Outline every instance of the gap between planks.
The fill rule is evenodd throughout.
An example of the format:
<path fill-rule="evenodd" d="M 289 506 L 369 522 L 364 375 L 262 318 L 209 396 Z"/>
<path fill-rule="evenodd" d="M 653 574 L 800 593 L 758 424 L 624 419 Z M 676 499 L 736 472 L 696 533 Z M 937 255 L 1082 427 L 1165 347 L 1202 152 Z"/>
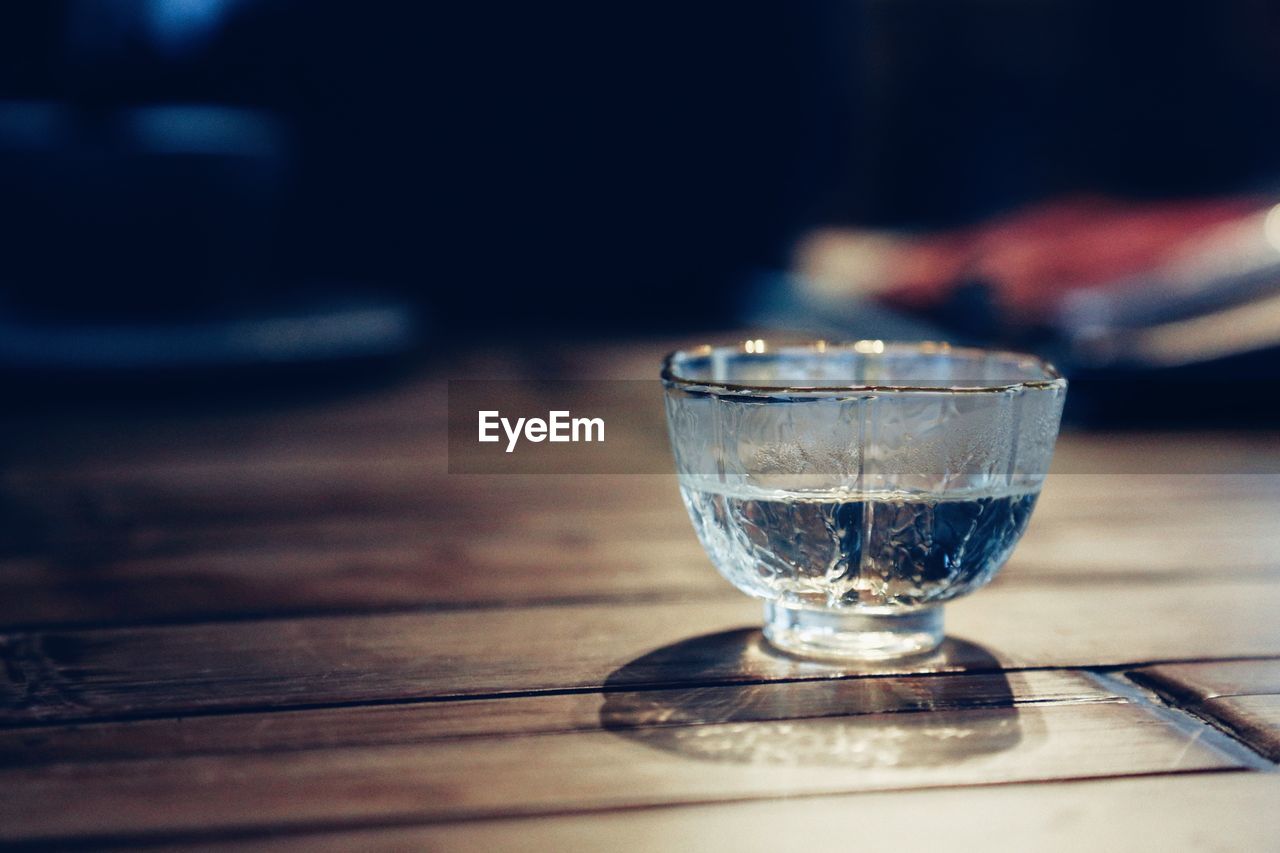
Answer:
<path fill-rule="evenodd" d="M 250 622 L 207 625 L 12 634 L 0 638 L 0 657 L 8 676 L 0 682 L 0 721 L 11 723 L 164 715 L 200 710 L 330 705 L 431 697 L 440 698 L 654 684 L 715 683 L 814 678 L 871 672 L 898 674 L 1041 668 L 1101 668 L 1164 661 L 1280 656 L 1279 586 L 1261 583 L 1239 597 L 1237 589 L 1197 588 L 1194 597 L 1178 585 L 1144 586 L 1100 599 L 1090 589 L 1064 588 L 1050 598 L 1033 588 L 994 588 L 948 607 L 950 639 L 937 657 L 880 666 L 838 667 L 786 658 L 763 644 L 757 628 L 760 613 L 753 602 L 735 600 L 627 606 L 602 605 Z M 1136 619 L 1128 604 L 1141 591 L 1144 618 Z M 1204 618 L 1230 603 L 1231 620 Z"/>
<path fill-rule="evenodd" d="M 1132 703 L 1091 702 L 786 720 L 708 723 L 687 727 L 596 730 L 386 746 L 46 765 L 0 772 L 0 782 L 9 793 L 0 803 L 0 832 L 15 840 L 218 830 L 349 821 L 413 820 L 418 822 L 611 810 L 621 808 L 827 794 L 1237 769 L 1243 766 L 1206 737 L 1192 735 Z"/>

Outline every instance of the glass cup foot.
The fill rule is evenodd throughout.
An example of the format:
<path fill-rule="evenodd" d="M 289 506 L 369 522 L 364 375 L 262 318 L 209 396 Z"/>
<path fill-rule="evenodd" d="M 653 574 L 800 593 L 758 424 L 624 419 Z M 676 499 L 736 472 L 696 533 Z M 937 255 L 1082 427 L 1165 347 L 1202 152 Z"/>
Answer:
<path fill-rule="evenodd" d="M 764 635 L 772 645 L 787 653 L 802 657 L 852 661 L 877 661 L 924 654 L 937 648 L 943 639 L 943 614 L 940 606 L 913 611 L 899 615 L 881 615 L 829 612 L 795 609 L 768 602 L 765 606 Z"/>

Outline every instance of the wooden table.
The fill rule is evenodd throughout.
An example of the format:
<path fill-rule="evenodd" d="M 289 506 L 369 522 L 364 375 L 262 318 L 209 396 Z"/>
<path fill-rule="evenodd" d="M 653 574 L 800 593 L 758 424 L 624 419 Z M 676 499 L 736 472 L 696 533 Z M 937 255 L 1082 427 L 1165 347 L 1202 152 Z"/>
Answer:
<path fill-rule="evenodd" d="M 1259 435 L 1067 435 L 1027 537 L 992 587 L 950 606 L 944 652 L 922 663 L 847 668 L 788 659 L 761 643 L 759 607 L 717 577 L 693 536 L 670 474 L 479 476 L 446 473 L 444 376 L 512 375 L 530 363 L 599 376 L 651 377 L 661 344 L 457 360 L 375 389 L 271 405 L 94 405 L 73 413 L 12 415 L 5 421 L 0 572 L 0 841 L 31 846 L 334 849 L 886 849 L 1278 849 L 1280 841 L 1280 476 L 1254 473 L 1280 449 Z M 1153 473 L 1163 459 L 1200 462 L 1184 474 Z"/>

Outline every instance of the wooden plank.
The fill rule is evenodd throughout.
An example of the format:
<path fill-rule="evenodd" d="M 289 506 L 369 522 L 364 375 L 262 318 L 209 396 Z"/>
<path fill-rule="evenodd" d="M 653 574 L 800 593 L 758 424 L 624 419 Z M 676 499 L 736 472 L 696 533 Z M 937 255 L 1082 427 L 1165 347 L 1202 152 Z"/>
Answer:
<path fill-rule="evenodd" d="M 167 556 L 70 555 L 55 560 L 23 558 L 0 561 L 0 580 L 8 594 L 0 599 L 0 625 L 10 629 L 81 623 L 125 625 L 158 621 L 293 614 L 346 613 L 438 606 L 593 602 L 611 598 L 659 600 L 680 597 L 731 597 L 737 594 L 715 571 L 689 529 L 678 529 L 679 538 L 654 534 L 643 546 L 620 539 L 601 540 L 593 530 L 513 533 L 501 538 L 464 532 L 387 535 L 387 542 L 330 542 L 298 536 L 288 541 L 261 541 L 255 546 Z M 1198 584 L 1255 582 L 1280 576 L 1280 564 L 1219 563 L 1204 570 L 1194 548 L 1180 548 L 1181 561 L 1138 559 L 1141 541 L 1128 544 L 1129 559 L 1109 559 L 1113 552 L 1107 541 L 1049 554 L 1056 559 L 1042 560 L 1034 532 L 996 581 L 998 585 L 1166 583 L 1171 579 Z M 350 527 L 388 530 L 392 525 L 347 520 Z M 1171 536 L 1162 543 L 1170 549 L 1181 543 Z"/>
<path fill-rule="evenodd" d="M 410 429 L 401 438 L 361 441 L 298 430 L 280 436 L 254 439 L 255 427 L 242 426 L 248 437 L 227 447 L 187 425 L 165 441 L 148 435 L 144 419 L 125 431 L 128 443 L 124 448 L 98 451 L 102 440 L 91 424 L 47 442 L 43 454 L 20 443 L 10 448 L 10 459 L 0 480 L 0 491 L 19 501 L 35 496 L 52 505 L 85 498 L 160 514 L 174 505 L 212 511 L 238 504 L 240 513 L 280 514 L 290 507 L 341 508 L 318 500 L 316 493 L 341 494 L 374 507 L 392 506 L 429 495 L 439 484 L 426 485 L 447 471 L 442 432 Z M 1107 507 L 1120 507 L 1128 514 L 1142 511 L 1144 500 L 1152 496 L 1164 504 L 1183 495 L 1194 500 L 1223 494 L 1240 503 L 1251 497 L 1278 498 L 1280 477 L 1261 462 L 1280 459 L 1271 441 L 1195 438 L 1135 435 L 1130 437 L 1075 436 L 1062 439 L 1062 462 L 1046 491 L 1046 505 L 1052 492 L 1087 497 L 1093 516 L 1105 517 Z M 628 485 L 673 471 L 664 435 L 625 450 L 652 459 L 652 475 L 626 475 Z M 490 478 L 456 475 L 446 478 L 461 489 L 482 480 L 495 495 Z M 572 491 L 590 493 L 590 477 L 571 477 Z M 607 489 L 614 501 L 625 497 L 617 487 Z M 545 484 L 550 473 L 524 477 Z M 1187 468 L 1190 459 L 1190 474 L 1165 473 Z"/>
<path fill-rule="evenodd" d="M 1168 664 L 1144 668 L 1129 673 L 1130 677 L 1184 703 L 1193 703 L 1221 696 L 1268 694 L 1280 694 L 1280 659 L 1267 660 L 1221 661 L 1198 663 Z"/>
<path fill-rule="evenodd" d="M 592 538 L 608 544 L 658 540 L 696 545 L 673 476 L 642 483 L 626 478 L 612 478 L 613 487 L 623 497 L 613 501 L 591 489 L 581 497 L 573 484 L 561 484 L 550 501 L 544 488 L 525 488 L 490 479 L 492 517 L 481 513 L 485 497 L 457 492 L 448 504 L 441 500 L 408 505 L 395 512 L 339 512 L 291 517 L 270 516 L 202 519 L 196 514 L 167 519 L 142 511 L 134 515 L 104 509 L 96 519 L 77 518 L 70 509 L 44 517 L 43 523 L 109 550 L 109 556 L 135 558 L 188 556 L 248 551 L 282 545 L 418 544 L 449 536 L 465 539 L 457 529 L 458 519 L 467 518 L 471 540 L 522 538 L 532 535 L 568 540 Z M 1244 562 L 1275 566 L 1279 561 L 1264 550 L 1278 544 L 1273 522 L 1280 500 L 1241 505 L 1207 497 L 1194 504 L 1166 504 L 1160 513 L 1113 510 L 1104 518 L 1070 516 L 1071 507 L 1042 501 L 1014 558 L 1043 570 L 1142 566 L 1156 572 L 1172 564 L 1219 575 Z M 1206 559 L 1204 542 L 1219 533 L 1223 524 L 1231 524 L 1245 542 L 1221 541 L 1213 559 Z M 459 491 L 441 479 L 440 495 Z M 1145 564 L 1137 562 L 1140 551 L 1148 554 Z M 1195 554 L 1183 554 L 1188 547 L 1200 549 Z"/>
<path fill-rule="evenodd" d="M 1280 695 L 1226 696 L 1207 700 L 1196 706 L 1196 713 L 1215 721 L 1259 753 L 1274 762 L 1280 762 Z"/>
<path fill-rule="evenodd" d="M 1280 530 L 1274 520 L 1280 505 L 1280 500 L 1264 506 L 1272 518 L 1251 517 L 1243 513 L 1230 517 L 1210 503 L 1182 507 L 1157 520 L 1118 513 L 1104 521 L 1062 522 L 1038 509 L 1009 566 L 1009 576 L 1060 581 L 1082 578 L 1087 582 L 1105 582 L 1107 578 L 1150 579 L 1158 583 L 1171 574 L 1203 579 L 1208 583 L 1218 583 L 1242 577 L 1280 576 Z M 1231 536 L 1221 535 L 1229 527 Z"/>
<path fill-rule="evenodd" d="M 98 534 L 104 544 L 123 545 L 130 556 L 168 555 L 242 548 L 266 542 L 321 538 L 327 542 L 410 541 L 442 535 L 452 527 L 445 519 L 467 517 L 484 533 L 522 535 L 529 531 L 567 536 L 596 535 L 607 541 L 631 541 L 656 537 L 693 542 L 674 475 L 601 477 L 562 479 L 457 475 L 424 479 L 423 496 L 391 512 L 361 512 L 355 506 L 320 514 L 249 513 L 228 508 L 227 514 L 202 514 L 200 505 L 187 506 L 178 495 L 157 496 L 153 507 L 106 501 L 90 510 L 70 505 L 31 510 L 47 525 L 88 538 Z M 1207 493 L 1192 499 L 1141 497 L 1141 508 L 1104 504 L 1085 495 L 1049 500 L 1059 492 L 1058 479 L 1039 502 L 1024 547 L 1035 538 L 1050 558 L 1060 559 L 1085 543 L 1078 541 L 1089 530 L 1102 545 L 1113 548 L 1139 536 L 1141 548 L 1155 548 L 1160 555 L 1162 542 L 1173 536 L 1176 544 L 1162 549 L 1170 555 L 1218 530 L 1224 522 L 1243 526 L 1243 532 L 1266 543 L 1274 541 L 1273 520 L 1280 498 L 1254 498 L 1242 503 Z M 1229 552 L 1201 565 L 1206 572 L 1232 560 Z M 29 504 L 38 503 L 38 493 L 25 495 Z"/>
<path fill-rule="evenodd" d="M 189 507 L 185 516 L 168 520 L 142 510 L 133 515 L 118 511 L 95 511 L 92 518 L 78 518 L 70 511 L 31 516 L 28 520 L 39 529 L 12 538 L 6 557 L 0 557 L 0 573 L 24 569 L 24 560 L 91 568 L 122 560 L 172 559 L 283 550 L 289 548 L 396 548 L 436 546 L 498 547 L 516 540 L 567 546 L 583 542 L 633 545 L 641 541 L 678 542 L 693 550 L 696 543 L 672 476 L 646 504 L 633 500 L 614 503 L 592 494 L 575 503 L 572 488 L 564 488 L 565 500 L 548 501 L 545 490 L 523 494 L 488 484 L 498 494 L 486 504 L 483 495 L 448 495 L 444 488 L 430 500 L 407 504 L 392 511 L 348 509 L 305 514 L 202 518 L 198 507 Z"/>
<path fill-rule="evenodd" d="M 739 853 L 744 850 L 863 851 L 893 853 L 935 853 L 940 849 L 1019 853 L 1077 853 L 1081 850 L 1268 850 L 1280 835 L 1280 774 L 1226 773 L 1209 776 L 1195 774 L 1059 783 L 812 797 L 529 818 L 253 838 L 170 848 L 175 850 L 316 851 L 395 851 L 429 849 L 442 852 L 508 849 L 515 845 L 528 852 L 607 849 L 624 853 L 663 853 L 675 849 L 695 849 L 709 853 Z"/>
<path fill-rule="evenodd" d="M 263 516 L 227 497 L 221 509 L 156 498 L 161 509 L 113 505 L 47 507 L 33 518 L 9 512 L 11 557 L 0 559 L 0 581 L 11 594 L 0 599 L 0 627 L 87 623 L 106 624 L 286 613 L 357 612 L 423 606 L 591 601 L 609 598 L 733 595 L 711 568 L 679 504 L 674 477 L 573 478 L 555 490 L 555 505 L 548 505 L 544 478 L 434 478 L 439 493 L 380 511 L 370 504 L 322 509 L 315 501 L 346 501 L 312 492 L 301 513 L 277 509 Z M 1049 489 L 1010 565 L 996 580 L 1001 585 L 1027 582 L 1084 585 L 1180 581 L 1205 583 L 1252 582 L 1280 576 L 1274 500 L 1255 496 L 1243 502 L 1195 489 L 1160 498 L 1153 492 L 1128 508 L 1073 485 L 1080 477 L 1060 477 Z M 1229 522 L 1236 535 L 1223 539 L 1214 532 Z"/>
<path fill-rule="evenodd" d="M 83 552 L 132 556 L 141 542 L 173 552 L 184 548 L 183 534 L 215 542 L 227 536 L 272 535 L 251 522 L 376 518 L 393 512 L 399 519 L 466 518 L 483 526 L 486 519 L 557 510 L 562 522 L 584 512 L 608 530 L 625 530 L 627 525 L 603 524 L 605 514 L 639 508 L 664 511 L 672 532 L 685 531 L 672 475 L 609 477 L 504 477 L 444 476 L 436 454 L 416 452 L 366 457 L 329 448 L 315 456 L 289 461 L 298 451 L 268 446 L 257 456 L 236 455 L 212 465 L 195 445 L 186 456 L 158 465 L 144 449 L 120 465 L 118 481 L 102 483 L 89 465 L 71 467 L 63 481 L 47 470 L 9 465 L 0 478 L 0 496 L 17 536 L 59 554 L 69 541 L 86 543 Z M 1066 569 L 1120 563 L 1125 570 L 1158 566 L 1171 559 L 1186 569 L 1214 572 L 1220 567 L 1275 565 L 1269 522 L 1280 499 L 1280 477 L 1179 477 L 1063 475 L 1051 477 L 1019 557 L 1031 563 L 1053 563 L 1067 555 Z M 1250 535 L 1223 538 L 1211 535 L 1226 521 L 1247 525 Z M 1218 552 L 1206 553 L 1207 542 L 1217 543 Z"/>
<path fill-rule="evenodd" d="M 484 512 L 505 516 L 555 509 L 563 513 L 612 511 L 659 506 L 669 511 L 680 509 L 674 474 L 607 476 L 542 475 L 532 476 L 445 475 L 439 455 L 394 456 L 365 460 L 332 452 L 319 459 L 290 463 L 268 455 L 256 464 L 228 467 L 195 465 L 192 470 L 163 468 L 150 477 L 140 456 L 138 468 L 125 466 L 121 482 L 99 483 L 86 471 L 72 471 L 63 483 L 38 470 L 24 472 L 12 466 L 0 471 L 0 501 L 10 512 L 5 525 L 16 523 L 89 536 L 123 531 L 151 534 L 157 529 L 198 530 L 215 527 L 267 521 L 307 521 L 328 517 L 398 517 L 483 519 Z M 52 547 L 58 543 L 48 536 L 42 544 Z"/>
<path fill-rule="evenodd" d="M 7 675 L 0 685 L 0 721 L 11 724 L 115 716 L 165 715 L 194 710 L 241 710 L 342 703 L 641 685 L 680 685 L 826 677 L 869 670 L 902 673 L 1036 667 L 1113 666 L 1200 658 L 1280 655 L 1280 584 L 1189 586 L 1172 584 L 1108 586 L 1105 596 L 1088 587 L 1062 587 L 1049 597 L 1036 587 L 994 587 L 947 606 L 951 640 L 939 656 L 882 666 L 840 667 L 788 658 L 772 652 L 759 638 L 759 605 L 745 597 L 703 602 L 580 605 L 87 630 L 43 631 L 2 636 L 0 651 Z"/>
<path fill-rule="evenodd" d="M 1280 471 L 1280 448 L 1274 431 L 1215 431 L 1207 436 L 1205 432 L 1166 431 L 1074 433 L 1069 429 L 1060 435 L 1055 448 L 1052 471 L 1069 475 L 1138 475 L 1146 477 L 1219 475 L 1275 477 Z"/>
<path fill-rule="evenodd" d="M 1280 761 L 1280 659 L 1272 659 L 1188 664 L 1169 664 L 1141 669 L 1128 673 L 1131 678 L 1158 691 L 1189 710 L 1214 722 L 1272 761 Z"/>
<path fill-rule="evenodd" d="M 588 537 L 573 539 L 531 534 L 516 544 L 463 535 L 442 536 L 434 542 L 375 545 L 278 544 L 250 550 L 171 557 L 127 558 L 87 564 L 12 560 L 0 567 L 0 580 L 8 594 L 0 599 L 0 626 L 36 627 L 47 624 L 85 622 L 127 624 L 169 619 L 190 620 L 228 616 L 266 616 L 275 613 L 349 613 L 441 605 L 567 603 L 616 598 L 640 600 L 739 595 L 712 568 L 697 543 L 649 542 L 643 547 L 605 544 Z"/>
<path fill-rule="evenodd" d="M 1226 769 L 1240 765 L 1200 736 L 1130 703 L 1064 704 L 685 726 L 468 739 L 416 745 L 50 765 L 0 771 L 0 840 L 100 838 L 306 826 L 337 826 L 384 821 L 430 821 L 861 791 Z"/>
<path fill-rule="evenodd" d="M 91 761 L 418 743 L 466 737 L 599 730 L 604 724 L 614 728 L 773 720 L 882 713 L 1013 707 L 1031 703 L 1123 701 L 1095 680 L 1073 671 L 1033 670 L 1028 672 L 862 678 L 660 690 L 557 694 L 439 703 L 422 703 L 147 720 L 0 730 L 0 766 L 23 766 L 60 761 Z"/>

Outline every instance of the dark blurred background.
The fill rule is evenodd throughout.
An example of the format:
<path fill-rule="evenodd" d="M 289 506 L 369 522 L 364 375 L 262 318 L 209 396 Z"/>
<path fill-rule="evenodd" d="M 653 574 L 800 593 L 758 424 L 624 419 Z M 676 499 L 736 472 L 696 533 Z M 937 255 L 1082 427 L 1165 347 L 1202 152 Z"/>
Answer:
<path fill-rule="evenodd" d="M 1185 4 L 1051 0 L 881 0 L 754 4 L 438 4 L 275 0 L 52 0 L 6 5 L 0 14 L 0 357 L 13 371 L 122 371 L 391 356 L 502 336 L 550 340 L 729 328 L 747 324 L 882 337 L 929 335 L 1024 345 L 1054 354 L 1078 370 L 1149 370 L 1149 345 L 1129 351 L 1117 336 L 1271 298 L 1280 279 L 1280 230 L 1261 224 L 1280 187 L 1280 5 L 1260 0 Z M 1110 244 L 1145 247 L 1121 258 L 1073 267 L 989 263 L 990 257 L 1091 257 Z M 1213 228 L 1253 222 L 1263 250 L 1203 239 Z M 1264 333 L 1224 355 L 1270 353 L 1275 345 Z M 1104 299 L 1066 304 L 1057 296 L 1081 288 Z M 1197 350 L 1172 367 L 1223 358 Z"/>

